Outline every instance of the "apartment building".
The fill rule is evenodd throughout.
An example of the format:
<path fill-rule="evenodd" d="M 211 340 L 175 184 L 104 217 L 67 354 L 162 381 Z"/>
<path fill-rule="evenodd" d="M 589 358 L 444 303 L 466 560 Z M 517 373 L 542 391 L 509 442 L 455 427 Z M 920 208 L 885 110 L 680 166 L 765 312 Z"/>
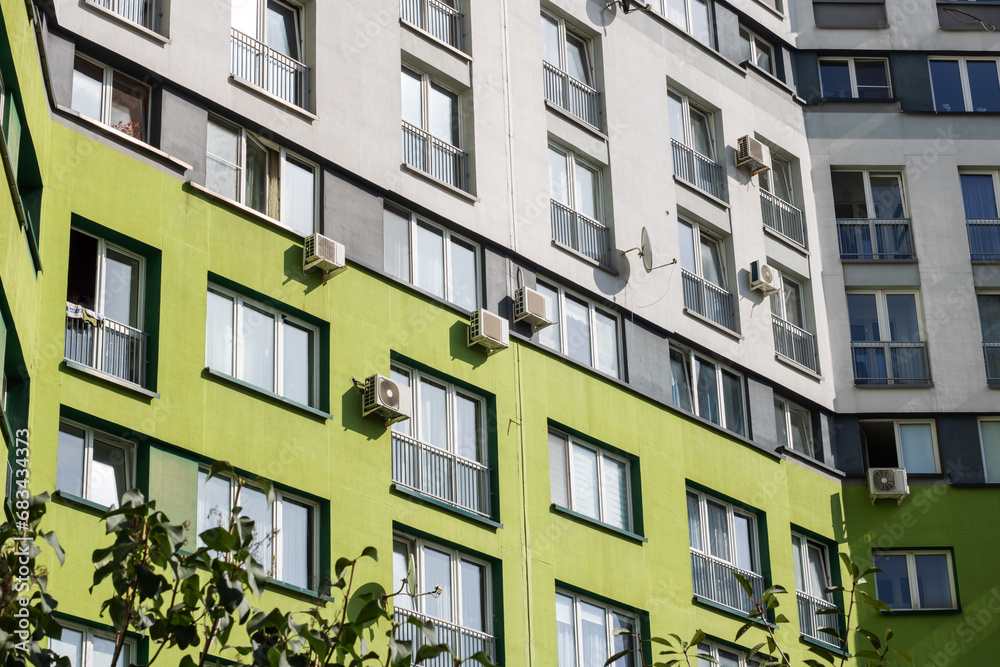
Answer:
<path fill-rule="evenodd" d="M 91 594 L 90 551 L 104 540 L 95 516 L 137 486 L 173 519 L 190 521 L 189 540 L 232 502 L 232 483 L 205 477 L 214 460 L 274 480 L 279 496 L 271 506 L 252 488 L 242 503 L 272 539 L 258 554 L 272 576 L 265 604 L 301 608 L 312 599 L 333 558 L 375 545 L 384 558 L 366 574 L 390 587 L 412 556 L 420 589 L 444 588 L 443 597 L 399 600 L 394 614 L 432 619 L 463 653 L 487 649 L 501 665 L 597 666 L 627 642 L 614 628 L 654 635 L 708 633 L 705 649 L 723 665 L 747 667 L 762 630 L 733 639 L 750 608 L 732 574 L 789 588 L 781 638 L 795 660 L 838 642 L 823 631 L 851 602 L 825 590 L 846 580 L 838 552 L 881 568 L 873 589 L 893 614 L 860 613 L 866 628 L 891 629 L 920 666 L 987 664 L 1000 646 L 999 588 L 991 554 L 1000 546 L 1000 201 L 999 5 L 989 1 L 655 0 L 646 8 L 598 1 L 347 0 L 2 0 L 2 154 L 10 192 L 3 197 L 0 303 L 8 480 L 20 475 L 14 434 L 28 429 L 32 490 L 56 491 L 50 526 L 71 549 L 65 566 L 49 568 L 66 631 L 58 648 L 85 667 L 101 664 L 108 626 Z M 377 398 L 384 386 L 403 400 Z"/>

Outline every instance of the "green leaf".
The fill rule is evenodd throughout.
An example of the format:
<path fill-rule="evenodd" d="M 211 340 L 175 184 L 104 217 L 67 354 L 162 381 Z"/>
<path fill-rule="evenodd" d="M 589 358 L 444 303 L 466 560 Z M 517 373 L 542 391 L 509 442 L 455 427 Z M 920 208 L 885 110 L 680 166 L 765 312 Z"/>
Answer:
<path fill-rule="evenodd" d="M 689 645 L 696 646 L 706 639 L 707 637 L 706 633 L 699 629 L 695 633 L 689 643 Z"/>
<path fill-rule="evenodd" d="M 479 663 L 483 667 L 496 667 L 495 663 L 491 659 L 487 653 L 483 651 L 479 651 L 474 654 L 466 658 L 465 661 L 471 660 Z"/>
<path fill-rule="evenodd" d="M 752 587 L 747 578 L 739 573 L 734 573 L 733 575 L 737 580 L 745 592 L 748 597 L 752 600 L 753 598 L 753 594 Z"/>
<path fill-rule="evenodd" d="M 272 482 L 269 480 L 260 476 L 256 476 L 253 481 L 254 484 L 260 487 L 261 491 L 267 496 L 267 502 L 269 507 L 273 505 L 276 499 L 276 493 Z"/>
<path fill-rule="evenodd" d="M 891 652 L 895 653 L 904 659 L 910 664 L 914 664 L 911 656 L 908 652 L 901 650 L 894 650 Z"/>
<path fill-rule="evenodd" d="M 65 561 L 65 554 L 54 531 L 50 531 L 42 534 L 45 540 L 52 548 L 55 552 L 60 564 L 63 565 Z"/>
<path fill-rule="evenodd" d="M 749 622 L 743 625 L 737 632 L 734 639 L 739 640 L 741 636 L 747 632 L 755 623 Z"/>
<path fill-rule="evenodd" d="M 437 644 L 431 645 L 425 644 L 418 649 L 414 663 L 417 664 L 421 663 L 427 660 L 432 660 L 443 654 L 441 653 L 451 652 L 446 644 Z"/>
<path fill-rule="evenodd" d="M 855 652 L 854 657 L 859 658 L 865 658 L 870 659 L 877 660 L 881 661 L 880 655 L 875 651 L 865 649 L 867 650 L 860 650 Z"/>
<path fill-rule="evenodd" d="M 614 654 L 607 659 L 604 664 L 604 667 L 607 667 L 615 662 L 621 658 L 633 653 L 636 649 L 627 649 Z"/>
<path fill-rule="evenodd" d="M 206 478 L 206 482 L 225 473 L 231 476 L 235 476 L 235 472 L 229 461 L 215 461 L 210 467 L 209 472 Z"/>
<path fill-rule="evenodd" d="M 825 648 L 813 646 L 809 648 L 810 652 L 822 658 L 827 662 L 831 664 L 835 663 L 835 657 L 833 653 Z"/>
<path fill-rule="evenodd" d="M 341 557 L 337 559 L 334 568 L 335 578 L 339 579 L 344 578 L 344 574 L 348 568 L 354 564 L 354 561 L 345 557 Z"/>
<path fill-rule="evenodd" d="M 885 633 L 884 640 L 885 644 L 887 645 L 894 635 L 894 634 L 891 628 L 887 628 Z"/>
<path fill-rule="evenodd" d="M 835 636 L 838 640 L 842 639 L 838 629 L 832 628 L 819 628 L 818 632 L 826 633 Z"/>

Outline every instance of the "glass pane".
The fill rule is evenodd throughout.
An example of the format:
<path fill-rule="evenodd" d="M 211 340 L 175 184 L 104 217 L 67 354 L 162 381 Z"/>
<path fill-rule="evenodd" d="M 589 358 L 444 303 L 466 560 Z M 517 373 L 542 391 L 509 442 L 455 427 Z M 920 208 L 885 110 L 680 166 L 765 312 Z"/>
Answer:
<path fill-rule="evenodd" d="M 759 40 L 756 39 L 754 44 L 756 53 L 755 64 L 762 69 L 773 74 L 773 51 L 771 46 Z"/>
<path fill-rule="evenodd" d="M 824 598 L 828 595 L 824 590 L 828 587 L 824 550 L 813 544 L 809 544 L 808 549 L 809 585 L 809 592 L 815 597 Z"/>
<path fill-rule="evenodd" d="M 775 398 L 774 403 L 774 413 L 775 417 L 777 438 L 779 446 L 790 446 L 788 435 L 788 431 L 786 423 L 786 416 L 784 403 Z"/>
<path fill-rule="evenodd" d="M 728 524 L 727 508 L 709 500 L 707 504 L 708 514 L 708 521 L 709 553 L 713 556 L 729 562 L 731 558 L 729 529 Z"/>
<path fill-rule="evenodd" d="M 888 317 L 889 339 L 893 341 L 915 342 L 920 340 L 920 333 L 914 294 L 886 294 L 886 305 Z"/>
<path fill-rule="evenodd" d="M 726 288 L 725 281 L 725 276 L 723 267 L 721 250 L 718 242 L 702 234 L 700 246 L 702 277 L 709 282 L 719 287 Z"/>
<path fill-rule="evenodd" d="M 91 462 L 87 499 L 101 505 L 109 507 L 113 505 L 117 506 L 122 496 L 127 489 L 130 464 L 126 450 L 118 446 L 103 442 L 95 437 L 93 448 L 93 458 Z"/>
<path fill-rule="evenodd" d="M 444 259 L 443 236 L 440 230 L 418 223 L 416 232 L 415 267 L 415 284 L 419 287 L 438 297 L 444 298 Z"/>
<path fill-rule="evenodd" d="M 147 136 L 146 127 L 149 89 L 138 82 L 116 71 L 113 75 L 113 87 L 109 123 L 112 128 L 141 141 L 145 141 Z"/>
<path fill-rule="evenodd" d="M 567 163 L 566 156 L 550 147 L 548 153 L 549 160 L 550 194 L 552 199 L 564 205 L 569 205 Z"/>
<path fill-rule="evenodd" d="M 794 408 L 790 410 L 791 432 L 791 445 L 793 450 L 804 453 L 809 456 L 814 455 L 809 426 L 810 416 L 808 412 L 801 411 Z"/>
<path fill-rule="evenodd" d="M 572 510 L 598 520 L 600 516 L 597 497 L 599 487 L 597 453 L 589 449 L 573 443 L 572 448 Z"/>
<path fill-rule="evenodd" d="M 274 575 L 274 564 L 273 560 L 275 533 L 272 512 L 267 502 L 267 496 L 261 491 L 253 488 L 243 487 L 236 502 L 242 509 L 242 515 L 254 521 L 253 540 L 251 546 L 251 553 L 270 575 Z"/>
<path fill-rule="evenodd" d="M 399 214 L 392 210 L 386 208 L 383 215 L 384 225 L 384 269 L 390 275 L 405 281 L 410 282 L 409 247 L 409 218 Z"/>
<path fill-rule="evenodd" d="M 890 90 L 887 67 L 887 62 L 883 60 L 865 60 L 857 59 L 855 63 L 856 82 L 858 87 L 858 97 L 864 99 L 888 99 L 890 95 Z"/>
<path fill-rule="evenodd" d="M 240 135 L 209 121 L 207 135 L 206 184 L 209 189 L 215 192 L 234 200 L 239 200 L 239 165 Z"/>
<path fill-rule="evenodd" d="M 296 21 L 296 12 L 291 8 L 278 2 L 268 1 L 266 11 L 266 45 L 284 55 L 296 60 L 300 60 L 298 44 Z"/>
<path fill-rule="evenodd" d="M 486 458 L 482 445 L 481 403 L 477 401 L 457 393 L 455 400 L 456 442 L 455 454 L 485 464 Z"/>
<path fill-rule="evenodd" d="M 629 634 L 620 634 L 614 637 L 614 647 L 612 653 L 615 654 L 628 650 L 634 650 L 638 648 L 636 637 L 631 635 L 637 634 L 638 629 L 633 618 L 616 613 L 612 613 L 613 623 L 612 631 L 620 629 L 626 630 Z M 617 667 L 628 667 L 635 664 L 634 653 L 621 658 L 613 664 Z"/>
<path fill-rule="evenodd" d="M 581 627 L 581 650 L 582 654 L 581 667 L 603 667 L 609 655 L 608 650 L 605 609 L 582 601 L 580 605 Z"/>
<path fill-rule="evenodd" d="M 980 425 L 982 441 L 984 452 L 986 481 L 989 483 L 995 483 L 1000 482 L 1000 421 L 982 421 Z"/>
<path fill-rule="evenodd" d="M 420 398 L 418 419 L 419 429 L 419 439 L 424 442 L 440 449 L 448 449 L 447 394 L 445 388 L 423 380 L 419 386 L 419 394 Z"/>
<path fill-rule="evenodd" d="M 698 415 L 716 424 L 720 424 L 720 415 L 718 401 L 718 389 L 715 364 L 696 357 Z"/>
<path fill-rule="evenodd" d="M 961 174 L 961 181 L 965 213 L 966 218 L 979 218 L 996 219 L 998 215 L 997 203 L 994 188 L 994 177 L 989 174 Z"/>
<path fill-rule="evenodd" d="M 851 340 L 855 342 L 864 341 L 880 341 L 881 339 L 876 298 L 875 294 L 847 294 Z"/>
<path fill-rule="evenodd" d="M 404 122 L 419 128 L 423 127 L 421 83 L 421 76 L 407 69 L 403 68 L 401 74 L 402 118 Z"/>
<path fill-rule="evenodd" d="M 595 310 L 595 332 L 594 330 L 596 353 L 596 368 L 614 377 L 618 377 L 619 370 L 618 365 L 618 324 L 616 318 Z"/>
<path fill-rule="evenodd" d="M 567 73 L 573 78 L 592 87 L 592 82 L 590 74 L 589 60 L 586 42 L 573 35 L 567 33 Z"/>
<path fill-rule="evenodd" d="M 428 130 L 432 136 L 453 146 L 459 146 L 458 98 L 456 94 L 446 90 L 433 83 L 430 86 L 429 118 L 430 126 Z"/>
<path fill-rule="evenodd" d="M 116 322 L 137 328 L 139 327 L 138 314 L 140 264 L 139 260 L 110 249 L 106 250 L 103 304 L 103 315 Z"/>
<path fill-rule="evenodd" d="M 316 203 L 315 188 L 315 170 L 310 166 L 291 159 L 286 159 L 284 174 L 285 223 L 300 234 L 307 236 L 314 232 L 314 220 Z"/>
<path fill-rule="evenodd" d="M 312 552 L 311 527 L 311 508 L 288 500 L 283 500 L 280 507 L 281 513 L 281 529 L 279 536 L 281 547 L 281 565 L 280 580 L 303 589 L 310 589 L 312 583 L 310 577 L 310 564 Z"/>
<path fill-rule="evenodd" d="M 694 230 L 692 226 L 682 221 L 679 225 L 680 251 L 680 261 L 681 267 L 691 273 L 697 273 L 697 263 L 695 251 L 695 241 Z"/>
<path fill-rule="evenodd" d="M 258 10 L 258 0 L 232 0 L 232 27 L 245 34 L 255 38 L 259 37 L 257 26 Z"/>
<path fill-rule="evenodd" d="M 268 391 L 274 391 L 274 355 L 275 351 L 274 332 L 274 316 L 245 305 L 242 310 L 241 342 L 242 346 L 243 380 Z"/>
<path fill-rule="evenodd" d="M 425 609 L 425 613 L 434 618 L 446 621 L 452 621 L 452 588 L 451 557 L 447 554 L 426 547 L 423 551 L 424 578 L 421 592 L 431 591 L 438 587 L 442 589 L 441 596 L 427 595 L 423 597 Z"/>
<path fill-rule="evenodd" d="M 803 323 L 801 293 L 801 289 L 800 285 L 790 280 L 783 281 L 783 294 L 785 319 L 796 326 L 802 328 Z"/>
<path fill-rule="evenodd" d="M 741 50 L 742 61 L 750 61 L 752 56 L 752 50 L 751 37 L 748 31 L 741 27 L 739 30 L 739 38 Z"/>
<path fill-rule="evenodd" d="M 574 185 L 575 207 L 577 211 L 594 220 L 600 220 L 600 206 L 598 201 L 599 193 L 599 176 L 597 172 L 577 162 L 574 162 Z"/>
<path fill-rule="evenodd" d="M 904 209 L 899 176 L 893 175 L 871 175 L 870 184 L 872 200 L 872 206 L 875 218 L 883 218 L 896 219 L 905 217 Z"/>
<path fill-rule="evenodd" d="M 772 169 L 770 174 L 773 178 L 773 194 L 784 201 L 789 203 L 793 203 L 793 193 L 791 175 L 791 167 L 789 163 L 772 155 Z"/>
<path fill-rule="evenodd" d="M 80 498 L 84 497 L 83 485 L 85 449 L 85 431 L 81 429 L 65 424 L 60 424 L 58 439 L 57 470 L 56 489 Z"/>
<path fill-rule="evenodd" d="M 229 298 L 209 291 L 207 301 L 206 363 L 209 368 L 233 376 L 233 301 Z"/>
<path fill-rule="evenodd" d="M 557 648 L 558 652 L 558 667 L 577 667 L 576 658 L 574 607 L 572 598 L 556 593 Z"/>
<path fill-rule="evenodd" d="M 864 181 L 864 176 L 862 172 L 835 172 L 831 172 L 832 185 L 835 207 L 835 214 L 837 218 L 855 219 L 868 217 Z"/>
<path fill-rule="evenodd" d="M 549 464 L 551 499 L 552 503 L 565 507 L 569 507 L 567 484 L 566 440 L 561 436 L 550 432 L 548 436 L 549 450 Z"/>
<path fill-rule="evenodd" d="M 580 302 L 567 295 L 564 300 L 565 306 L 566 334 L 567 348 L 566 352 L 570 358 L 585 365 L 591 365 L 591 342 L 588 304 Z"/>
<path fill-rule="evenodd" d="M 736 566 L 744 570 L 755 571 L 752 553 L 752 548 L 751 521 L 748 517 L 738 514 L 734 514 L 735 546 Z"/>
<path fill-rule="evenodd" d="M 989 61 L 969 60 L 967 64 L 967 71 L 972 101 L 972 110 L 978 112 L 993 112 L 1000 111 L 1000 82 L 998 78 L 996 61 Z"/>
<path fill-rule="evenodd" d="M 96 120 L 101 120 L 103 88 L 104 69 L 76 55 L 74 64 L 72 96 L 71 101 L 71 107 L 81 114 Z"/>
<path fill-rule="evenodd" d="M 603 521 L 610 524 L 626 530 L 629 528 L 629 520 L 628 511 L 629 505 L 627 480 L 628 468 L 625 463 L 605 456 L 602 458 L 603 486 L 602 491 Z"/>
<path fill-rule="evenodd" d="M 230 517 L 230 483 L 227 479 L 215 477 L 207 481 L 207 473 L 199 470 L 198 502 L 198 518 L 197 529 L 199 536 L 198 545 L 204 546 L 200 538 L 201 533 L 211 528 L 218 527 L 224 527 L 228 529 Z"/>
<path fill-rule="evenodd" d="M 711 26 L 709 14 L 710 10 L 708 0 L 689 0 L 691 12 L 691 25 L 690 34 L 703 43 L 710 46 L 712 42 L 711 30 Z"/>
<path fill-rule="evenodd" d="M 699 153 L 715 161 L 715 154 L 710 125 L 710 117 L 707 115 L 691 107 L 690 112 L 692 135 L 692 148 Z"/>
<path fill-rule="evenodd" d="M 547 62 L 561 70 L 559 42 L 559 29 L 556 21 L 543 14 L 541 18 L 542 47 L 543 61 Z"/>
<path fill-rule="evenodd" d="M 244 204 L 264 214 L 268 214 L 268 154 L 266 149 L 255 141 L 248 138 L 246 142 L 246 178 L 244 200 Z"/>
<path fill-rule="evenodd" d="M 944 554 L 916 554 L 914 558 L 917 578 L 917 586 L 920 607 L 926 609 L 936 609 L 949 608 L 953 606 L 949 574 L 948 557 Z"/>
<path fill-rule="evenodd" d="M 792 535 L 792 544 L 793 566 L 795 574 L 796 589 L 800 591 L 806 592 L 806 581 L 804 575 L 801 550 L 802 546 L 802 539 L 796 535 Z"/>
<path fill-rule="evenodd" d="M 905 555 L 898 555 L 876 554 L 873 560 L 873 566 L 883 571 L 875 574 L 877 598 L 885 603 L 892 609 L 912 609 L 910 589 Z"/>
<path fill-rule="evenodd" d="M 475 309 L 478 303 L 477 279 L 476 270 L 476 255 L 474 246 L 452 237 L 450 244 L 451 266 L 451 288 L 452 294 L 451 301 L 458 306 L 471 311 Z"/>
<path fill-rule="evenodd" d="M 728 430 L 745 436 L 745 416 L 742 378 L 735 374 L 722 370 L 722 386 L 725 411 L 725 426 Z"/>
<path fill-rule="evenodd" d="M 461 625 L 466 628 L 482 632 L 486 631 L 485 586 L 485 569 L 480 565 L 468 562 L 463 560 L 460 565 L 461 575 Z"/>
<path fill-rule="evenodd" d="M 686 137 L 683 107 L 683 101 L 681 97 L 671 91 L 668 95 L 668 113 L 671 138 L 683 144 L 686 144 Z"/>
<path fill-rule="evenodd" d="M 936 110 L 945 112 L 954 111 L 966 111 L 962 87 L 959 63 L 957 60 L 930 60 L 930 68 L 933 93 Z"/>
<path fill-rule="evenodd" d="M 408 544 L 402 541 L 394 540 L 393 545 L 393 581 L 390 593 L 399 590 L 406 578 L 409 566 L 409 559 L 410 553 Z M 403 594 L 397 595 L 392 598 L 394 607 L 398 609 L 402 609 L 413 610 L 414 604 L 413 598 L 406 594 L 406 588 L 403 588 Z"/>
<path fill-rule="evenodd" d="M 546 319 L 554 323 L 553 324 L 538 331 L 539 343 L 543 346 L 556 351 L 560 351 L 560 332 L 558 302 L 558 293 L 544 284 L 538 283 L 535 289 L 544 297 L 546 304 Z"/>
<path fill-rule="evenodd" d="M 982 331 L 983 343 L 995 343 L 1000 342 L 1000 294 L 978 294 L 977 299 Z"/>
<path fill-rule="evenodd" d="M 689 373 L 689 366 L 687 362 L 687 357 L 680 350 L 670 349 L 670 357 L 673 404 L 677 407 L 687 411 L 692 411 L 692 406 L 691 385 Z"/>
<path fill-rule="evenodd" d="M 108 639 L 93 634 L 91 639 L 92 661 L 92 667 L 111 667 L 115 649 L 115 641 Z M 118 661 L 117 665 L 127 665 L 131 664 L 127 655 L 128 649 L 128 645 L 123 645 L 122 653 Z"/>
<path fill-rule="evenodd" d="M 60 639 L 49 639 L 48 646 L 55 654 L 69 658 L 71 667 L 83 667 L 82 657 L 83 641 L 83 633 L 79 631 L 63 627 Z"/>
<path fill-rule="evenodd" d="M 687 495 L 687 506 L 689 531 L 690 548 L 701 551 L 703 549 L 702 544 L 701 521 L 698 496 L 689 492 Z"/>
<path fill-rule="evenodd" d="M 903 466 L 909 474 L 933 474 L 937 472 L 935 457 L 931 424 L 900 424 L 899 429 L 903 462 Z"/>
<path fill-rule="evenodd" d="M 667 0 L 667 16 L 668 20 L 677 25 L 683 30 L 687 31 L 687 19 L 686 4 L 685 0 Z"/>
<path fill-rule="evenodd" d="M 314 354 L 313 332 L 292 324 L 286 321 L 283 325 L 283 396 L 293 401 L 306 405 L 313 405 L 313 374 L 315 366 Z"/>
<path fill-rule="evenodd" d="M 724 649 L 718 649 L 718 661 L 719 667 L 740 667 L 740 655 Z"/>

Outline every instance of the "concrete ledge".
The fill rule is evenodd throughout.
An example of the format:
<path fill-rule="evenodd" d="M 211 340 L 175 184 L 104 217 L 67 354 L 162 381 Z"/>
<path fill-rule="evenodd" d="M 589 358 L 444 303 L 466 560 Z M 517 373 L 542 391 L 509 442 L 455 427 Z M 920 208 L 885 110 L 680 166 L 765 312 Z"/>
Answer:
<path fill-rule="evenodd" d="M 224 373 L 205 367 L 205 371 L 210 377 L 215 378 L 225 383 L 231 384 L 262 396 L 281 406 L 286 406 L 291 409 L 296 410 L 310 416 L 317 417 L 325 421 L 332 420 L 333 416 L 316 408 L 294 401 Z"/>
<path fill-rule="evenodd" d="M 706 324 L 716 329 L 722 333 L 732 338 L 738 342 L 744 339 L 742 335 L 735 331 L 729 329 L 698 313 L 686 307 L 682 310 L 685 314 Z"/>
<path fill-rule="evenodd" d="M 311 123 L 319 118 L 316 115 L 303 108 L 289 102 L 273 94 L 261 87 L 241 77 L 231 74 L 229 78 L 230 83 L 237 85 L 270 101 L 298 115 Z"/>
<path fill-rule="evenodd" d="M 160 395 L 141 386 L 127 381 L 72 360 L 64 359 L 64 365 L 68 368 L 103 381 L 134 393 L 148 399 L 159 399 Z"/>
<path fill-rule="evenodd" d="M 395 493 L 409 497 L 420 502 L 440 508 L 464 518 L 496 530 L 503 529 L 502 524 L 489 518 L 443 501 L 425 494 L 413 489 L 394 483 L 389 488 Z"/>
<path fill-rule="evenodd" d="M 569 509 L 560 505 L 553 503 L 550 507 L 552 512 L 562 515 L 579 522 L 587 524 L 599 529 L 640 544 L 649 542 L 647 538 L 639 534 L 619 528 L 592 518 Z"/>
<path fill-rule="evenodd" d="M 208 188 L 193 181 L 187 180 L 185 185 L 216 200 L 226 204 L 226 205 L 269 225 L 273 226 L 284 232 L 294 235 L 300 240 L 304 240 L 305 236 L 297 231 L 286 226 L 277 220 L 241 203 L 213 191 Z"/>
<path fill-rule="evenodd" d="M 170 39 L 159 33 L 132 21 L 90 0 L 82 0 L 83 6 L 89 9 L 123 25 L 125 27 L 148 39 L 161 45 L 167 45 L 171 43 Z"/>
<path fill-rule="evenodd" d="M 464 190 L 443 181 L 424 171 L 403 162 L 401 166 L 404 170 L 421 178 L 449 192 L 474 204 L 480 202 L 479 198 Z"/>

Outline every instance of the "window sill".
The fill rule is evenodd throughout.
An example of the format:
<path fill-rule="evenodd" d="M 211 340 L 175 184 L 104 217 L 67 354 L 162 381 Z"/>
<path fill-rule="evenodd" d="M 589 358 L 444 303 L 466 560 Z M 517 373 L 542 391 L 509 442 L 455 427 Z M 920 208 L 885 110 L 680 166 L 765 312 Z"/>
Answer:
<path fill-rule="evenodd" d="M 108 511 L 109 507 L 99 504 L 60 490 L 56 490 L 51 497 L 59 504 L 83 510 L 89 513 L 101 515 Z"/>
<path fill-rule="evenodd" d="M 822 375 L 803 365 L 794 360 L 775 351 L 775 359 L 779 362 L 793 369 L 818 381 L 824 380 Z"/>
<path fill-rule="evenodd" d="M 300 241 L 304 241 L 305 237 L 299 232 L 291 228 L 286 226 L 279 221 L 239 202 L 217 193 L 202 185 L 188 179 L 185 184 L 191 188 L 234 209 L 259 221 L 274 227 L 283 232 L 293 235 Z"/>
<path fill-rule="evenodd" d="M 610 141 L 609 137 L 598 128 L 581 119 L 558 106 L 543 98 L 545 106 L 550 111 L 559 115 L 579 128 L 587 132 L 602 141 L 606 143 Z"/>
<path fill-rule="evenodd" d="M 243 88 L 259 96 L 263 97 L 269 101 L 293 112 L 311 123 L 317 119 L 316 115 L 303 108 L 289 102 L 273 94 L 261 87 L 241 77 L 231 74 L 229 78 L 230 83 Z"/>
<path fill-rule="evenodd" d="M 784 13 L 778 11 L 775 7 L 771 6 L 766 3 L 759 0 L 755 0 L 756 4 L 757 4 L 782 21 L 786 18 Z"/>
<path fill-rule="evenodd" d="M 776 74 L 770 72 L 749 61 L 744 61 L 741 65 L 749 72 L 753 73 L 766 81 L 770 84 L 775 86 L 788 95 L 794 100 L 800 100 L 794 88 L 790 86 L 782 80 L 778 78 Z"/>
<path fill-rule="evenodd" d="M 844 472 L 806 454 L 799 452 L 788 447 L 781 446 L 776 449 L 775 453 L 785 458 L 793 459 L 809 466 L 818 468 L 832 475 L 842 478 L 846 476 Z"/>
<path fill-rule="evenodd" d="M 91 376 L 149 399 L 159 399 L 160 395 L 141 386 L 124 380 L 80 363 L 64 358 L 65 367 L 90 376 Z"/>
<path fill-rule="evenodd" d="M 742 335 L 725 327 L 706 317 L 686 307 L 682 309 L 685 314 L 714 328 L 738 342 L 741 342 L 744 338 Z"/>
<path fill-rule="evenodd" d="M 706 191 L 701 189 L 685 180 L 681 179 L 675 174 L 673 175 L 674 181 L 689 190 L 703 197 L 711 202 L 728 211 L 730 210 L 730 204 Z"/>
<path fill-rule="evenodd" d="M 800 635 L 800 641 L 812 647 L 820 648 L 830 652 L 839 657 L 850 659 L 850 655 L 843 648 L 837 647 L 815 639 L 806 635 Z"/>
<path fill-rule="evenodd" d="M 254 393 L 270 400 L 280 405 L 323 420 L 332 420 L 333 416 L 316 408 L 296 402 L 227 374 L 205 367 L 204 372 L 209 376 L 215 378 L 225 383 L 231 384 Z"/>
<path fill-rule="evenodd" d="M 273 589 L 277 593 L 290 594 L 294 596 L 312 601 L 317 601 L 321 600 L 330 601 L 333 599 L 326 596 L 322 596 L 318 591 L 303 588 L 271 578 L 269 578 L 265 585 L 265 589 Z"/>
<path fill-rule="evenodd" d="M 774 229 L 766 225 L 762 225 L 765 235 L 770 236 L 790 247 L 807 258 L 811 255 L 810 251 L 804 246 L 800 244 L 796 241 Z"/>
<path fill-rule="evenodd" d="M 858 384 L 855 379 L 854 388 L 864 390 L 872 389 L 876 390 L 897 389 L 928 389 L 934 386 L 933 381 L 928 381 L 924 383 L 892 383 L 886 382 L 884 383 Z"/>
<path fill-rule="evenodd" d="M 938 615 L 954 615 L 963 613 L 960 608 L 953 608 L 951 609 L 904 609 L 885 611 L 878 612 L 882 616 L 915 616 Z"/>
<path fill-rule="evenodd" d="M 448 51 L 457 57 L 471 64 L 474 61 L 472 56 L 433 35 L 417 25 L 400 18 L 400 25 L 404 26 L 435 45 Z"/>
<path fill-rule="evenodd" d="M 149 39 L 162 45 L 167 45 L 171 43 L 170 39 L 158 33 L 139 24 L 129 20 L 106 8 L 93 2 L 93 0 L 82 0 L 82 4 L 89 9 L 123 25 L 125 27 Z"/>
<path fill-rule="evenodd" d="M 736 63 L 725 57 L 712 46 L 697 39 L 687 31 L 657 12 L 652 10 L 647 10 L 642 13 L 652 16 L 655 20 L 668 27 L 691 44 L 696 47 L 706 52 L 722 63 L 726 65 L 742 75 L 746 76 L 746 71 Z"/>
<path fill-rule="evenodd" d="M 745 621 L 749 621 L 761 627 L 766 626 L 776 630 L 778 626 L 765 621 L 759 618 L 752 618 L 747 614 L 741 611 L 727 606 L 710 599 L 698 595 L 694 595 L 692 601 L 697 604 L 725 613 Z"/>
<path fill-rule="evenodd" d="M 573 255 L 583 261 L 593 265 L 593 266 L 614 276 L 618 276 L 618 272 L 608 266 L 602 264 L 596 260 L 573 248 L 554 239 L 553 239 L 551 244 L 555 247 L 563 251 Z"/>
<path fill-rule="evenodd" d="M 445 510 L 464 518 L 483 525 L 494 530 L 503 529 L 503 524 L 478 514 L 424 494 L 411 488 L 392 483 L 389 489 L 393 492 L 413 499 Z"/>
<path fill-rule="evenodd" d="M 404 170 L 413 174 L 459 197 L 468 201 L 473 204 L 479 203 L 480 199 L 468 192 L 439 179 L 430 174 L 408 164 L 404 162 L 400 164 Z"/>
<path fill-rule="evenodd" d="M 911 264 L 917 264 L 918 262 L 917 258 L 901 259 L 868 259 L 846 258 L 841 257 L 840 259 L 843 264 L 879 264 L 888 265 Z"/>
<path fill-rule="evenodd" d="M 613 526 L 576 512 L 557 504 L 552 503 L 550 507 L 552 512 L 563 515 L 569 518 L 605 531 L 637 543 L 647 543 L 648 539 L 641 535 Z"/>

